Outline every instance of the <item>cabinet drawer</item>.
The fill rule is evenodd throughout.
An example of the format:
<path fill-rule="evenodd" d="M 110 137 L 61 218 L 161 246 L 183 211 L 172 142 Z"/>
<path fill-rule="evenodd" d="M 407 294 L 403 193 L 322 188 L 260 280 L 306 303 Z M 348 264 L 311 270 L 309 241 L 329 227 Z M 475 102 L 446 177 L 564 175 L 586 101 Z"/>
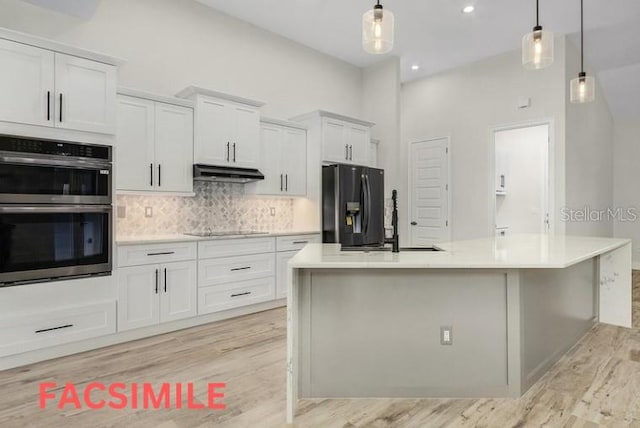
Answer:
<path fill-rule="evenodd" d="M 262 237 L 260 238 L 244 238 L 216 240 L 199 242 L 198 249 L 199 259 L 226 257 L 245 255 L 275 252 L 275 238 L 271 237 Z"/>
<path fill-rule="evenodd" d="M 116 301 L 110 301 L 74 307 L 62 308 L 51 311 L 41 312 L 13 317 L 4 317 L 0 319 L 0 356 L 16 354 L 43 348 L 115 333 L 116 329 Z"/>
<path fill-rule="evenodd" d="M 306 234 L 308 235 L 303 235 L 287 236 L 277 237 L 277 252 L 289 251 L 293 251 L 302 249 L 306 244 L 311 243 L 321 243 L 321 236 L 318 234 Z"/>
<path fill-rule="evenodd" d="M 118 246 L 118 267 L 123 267 L 140 265 L 192 260 L 196 260 L 196 249 L 197 247 L 195 242 L 187 242 L 183 243 L 174 243 Z"/>
<path fill-rule="evenodd" d="M 198 315 L 216 312 L 263 302 L 275 299 L 275 276 L 272 277 L 227 284 L 223 285 L 200 288 L 198 291 L 199 298 L 198 305 Z"/>
<path fill-rule="evenodd" d="M 203 287 L 247 280 L 272 276 L 276 274 L 275 259 L 275 253 L 262 254 L 201 260 L 198 265 L 198 286 Z"/>

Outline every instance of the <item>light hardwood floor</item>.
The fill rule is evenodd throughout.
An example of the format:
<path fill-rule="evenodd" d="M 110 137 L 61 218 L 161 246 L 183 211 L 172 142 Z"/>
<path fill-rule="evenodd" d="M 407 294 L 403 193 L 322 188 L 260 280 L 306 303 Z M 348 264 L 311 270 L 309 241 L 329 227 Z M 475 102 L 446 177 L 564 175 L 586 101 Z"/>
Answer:
<path fill-rule="evenodd" d="M 162 428 L 189 427 L 284 427 L 286 326 L 284 309 L 274 310 L 41 363 L 0 373 L 0 427 L 158 427 Z M 613 427 L 640 426 L 640 329 L 628 329 L 597 325 L 530 390 L 520 399 L 382 400 L 306 400 L 301 402 L 296 422 L 297 427 L 583 427 L 608 426 Z M 204 388 L 207 382 L 226 382 L 225 411 L 192 410 L 124 411 L 38 409 L 38 384 L 45 381 L 72 382 L 81 385 L 91 382 L 195 382 L 198 399 L 205 400 Z M 640 327 L 640 273 L 634 272 L 634 320 L 636 327 Z"/>

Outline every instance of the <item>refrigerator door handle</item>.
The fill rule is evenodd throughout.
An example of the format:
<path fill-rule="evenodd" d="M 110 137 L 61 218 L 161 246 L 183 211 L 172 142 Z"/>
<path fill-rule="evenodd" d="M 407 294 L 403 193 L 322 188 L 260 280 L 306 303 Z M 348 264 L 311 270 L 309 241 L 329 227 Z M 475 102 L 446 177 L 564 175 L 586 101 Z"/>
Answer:
<path fill-rule="evenodd" d="M 366 192 L 367 198 L 367 203 L 366 207 L 367 213 L 366 232 L 368 235 L 369 228 L 369 224 L 371 215 L 370 215 L 372 207 L 371 196 L 371 191 L 370 182 L 368 174 L 366 175 L 365 176 Z"/>

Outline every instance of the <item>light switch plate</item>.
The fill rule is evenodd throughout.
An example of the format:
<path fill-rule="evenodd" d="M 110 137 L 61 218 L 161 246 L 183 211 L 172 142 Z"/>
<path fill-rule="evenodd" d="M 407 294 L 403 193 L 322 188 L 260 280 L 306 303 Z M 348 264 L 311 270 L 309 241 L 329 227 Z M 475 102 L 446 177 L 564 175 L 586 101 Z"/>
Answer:
<path fill-rule="evenodd" d="M 117 218 L 126 218 L 126 206 L 124 205 L 119 205 L 121 206 L 117 206 Z"/>
<path fill-rule="evenodd" d="M 153 208 L 151 207 L 145 207 L 145 217 L 149 218 L 152 217 L 153 217 Z"/>

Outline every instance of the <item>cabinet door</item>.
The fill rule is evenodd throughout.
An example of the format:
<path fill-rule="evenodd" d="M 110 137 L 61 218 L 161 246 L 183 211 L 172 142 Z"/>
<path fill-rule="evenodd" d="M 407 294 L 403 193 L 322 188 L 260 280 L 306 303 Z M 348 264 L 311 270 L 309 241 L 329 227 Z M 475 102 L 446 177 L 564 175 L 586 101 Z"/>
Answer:
<path fill-rule="evenodd" d="M 118 331 L 123 331 L 158 324 L 160 319 L 159 314 L 160 268 L 157 264 L 156 265 L 141 266 L 121 268 L 117 270 L 118 288 Z"/>
<path fill-rule="evenodd" d="M 155 138 L 156 168 L 156 190 L 171 192 L 193 192 L 193 109 L 162 103 L 156 103 L 155 110 Z"/>
<path fill-rule="evenodd" d="M 279 126 L 265 123 L 261 124 L 260 139 L 261 151 L 260 170 L 266 179 L 253 183 L 248 183 L 245 187 L 246 193 L 269 195 L 279 195 L 283 193 L 284 187 L 284 181 L 282 164 L 281 160 L 284 161 L 282 145 L 283 141 L 283 128 Z"/>
<path fill-rule="evenodd" d="M 141 191 L 148 191 L 153 189 L 155 183 L 154 174 L 154 149 L 155 145 L 154 128 L 154 117 L 155 103 L 151 101 L 127 96 L 119 96 L 117 104 L 118 120 L 115 156 L 116 174 L 116 188 L 120 190 Z"/>
<path fill-rule="evenodd" d="M 55 99 L 56 109 L 55 126 L 59 128 L 108 134 L 113 134 L 116 130 L 116 94 L 117 78 L 116 67 L 102 63 L 62 54 L 55 54 L 55 86 L 56 90 Z"/>
<path fill-rule="evenodd" d="M 195 316 L 197 315 L 197 294 L 196 271 L 196 261 L 189 261 L 166 264 L 161 266 L 161 271 L 162 277 L 161 282 L 162 286 L 160 304 L 160 318 L 161 322 L 168 322 Z"/>
<path fill-rule="evenodd" d="M 232 164 L 241 167 L 258 169 L 260 166 L 261 149 L 260 140 L 260 116 L 258 111 L 251 108 L 240 106 L 232 106 L 233 110 L 235 129 L 234 137 L 232 141 L 231 156 Z"/>
<path fill-rule="evenodd" d="M 348 149 L 346 139 L 346 126 L 343 122 L 325 118 L 323 121 L 323 161 L 331 162 L 348 163 Z"/>
<path fill-rule="evenodd" d="M 287 298 L 288 274 L 288 269 L 287 265 L 289 261 L 296 255 L 298 251 L 291 251 L 285 252 L 277 253 L 277 275 L 276 294 L 276 298 Z"/>
<path fill-rule="evenodd" d="M 195 132 L 195 151 L 194 156 L 196 164 L 220 165 L 225 166 L 230 164 L 230 146 L 232 138 L 233 122 L 232 109 L 227 103 L 211 98 L 201 96 L 197 98 L 196 107 Z"/>
<path fill-rule="evenodd" d="M 366 127 L 355 125 L 347 125 L 347 141 L 350 150 L 349 157 L 350 162 L 359 165 L 369 165 L 370 161 L 370 130 Z"/>
<path fill-rule="evenodd" d="M 307 142 L 306 135 L 306 131 L 292 128 L 285 128 L 283 138 L 282 157 L 285 161 L 283 165 L 285 172 L 285 194 L 293 196 L 306 196 L 307 161 L 306 146 Z"/>
<path fill-rule="evenodd" d="M 4 121 L 43 126 L 53 126 L 54 68 L 54 53 L 45 50 L 5 40 L 0 40 L 0 121 Z"/>

